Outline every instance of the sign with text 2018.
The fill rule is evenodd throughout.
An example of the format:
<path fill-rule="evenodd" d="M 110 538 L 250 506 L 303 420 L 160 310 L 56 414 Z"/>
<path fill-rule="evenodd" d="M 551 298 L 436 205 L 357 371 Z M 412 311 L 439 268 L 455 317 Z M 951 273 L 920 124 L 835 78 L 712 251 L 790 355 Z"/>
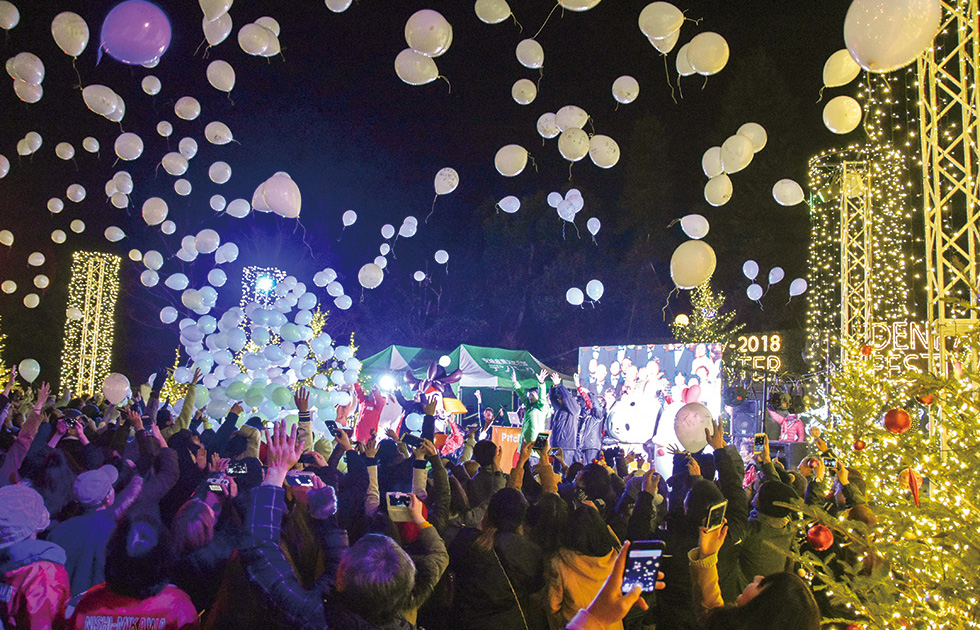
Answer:
<path fill-rule="evenodd" d="M 873 349 L 872 357 L 876 366 L 886 368 L 890 373 L 908 370 L 926 371 L 930 349 L 938 351 L 938 338 L 934 338 L 926 322 L 897 321 L 893 322 L 872 324 L 872 338 L 871 345 Z"/>

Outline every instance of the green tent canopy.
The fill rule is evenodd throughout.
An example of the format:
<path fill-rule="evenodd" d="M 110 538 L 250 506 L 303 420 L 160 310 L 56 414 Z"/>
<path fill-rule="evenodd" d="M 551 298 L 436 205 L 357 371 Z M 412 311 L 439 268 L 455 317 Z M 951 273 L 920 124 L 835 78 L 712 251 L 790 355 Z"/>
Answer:
<path fill-rule="evenodd" d="M 367 379 L 374 379 L 386 374 L 400 374 L 409 369 L 419 378 L 424 376 L 432 362 L 444 356 L 444 352 L 422 348 L 405 346 L 392 345 L 378 353 L 362 360 L 361 376 Z"/>

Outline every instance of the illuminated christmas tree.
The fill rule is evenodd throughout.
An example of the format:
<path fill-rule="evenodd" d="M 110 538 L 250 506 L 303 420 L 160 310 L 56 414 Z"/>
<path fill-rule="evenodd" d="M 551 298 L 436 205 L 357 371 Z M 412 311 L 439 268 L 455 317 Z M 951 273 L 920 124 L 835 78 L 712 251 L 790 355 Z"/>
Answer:
<path fill-rule="evenodd" d="M 799 526 L 807 530 L 815 520 L 829 529 L 836 540 L 839 553 L 807 551 L 797 557 L 816 590 L 824 593 L 844 621 L 866 628 L 980 628 L 980 606 L 977 589 L 980 584 L 980 474 L 980 370 L 954 362 L 949 378 L 912 372 L 893 374 L 876 367 L 867 347 L 864 353 L 855 351 L 833 382 L 830 404 L 831 424 L 824 436 L 836 455 L 863 476 L 868 504 L 877 521 L 873 527 L 832 517 L 818 509 L 805 508 L 806 519 Z M 980 351 L 980 337 L 961 338 L 962 361 Z"/>
<path fill-rule="evenodd" d="M 710 280 L 695 288 L 691 294 L 692 312 L 687 316 L 679 316 L 671 325 L 674 336 L 678 341 L 685 343 L 711 343 L 718 342 L 728 344 L 737 332 L 743 328 L 743 324 L 733 325 L 735 312 L 721 312 L 725 297 L 723 293 L 712 293 Z"/>

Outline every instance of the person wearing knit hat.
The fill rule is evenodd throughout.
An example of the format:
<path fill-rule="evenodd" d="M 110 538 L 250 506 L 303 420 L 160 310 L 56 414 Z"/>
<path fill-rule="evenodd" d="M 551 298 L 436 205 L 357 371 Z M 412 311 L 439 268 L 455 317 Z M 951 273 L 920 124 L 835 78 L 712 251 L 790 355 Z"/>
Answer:
<path fill-rule="evenodd" d="M 66 553 L 57 545 L 51 542 L 37 540 L 37 534 L 49 526 L 50 518 L 41 495 L 33 489 L 23 485 L 10 485 L 0 488 L 0 557 L 0 593 L 10 594 L 0 599 L 0 625 L 9 630 L 32 630 L 53 627 L 58 619 L 63 618 L 65 605 L 70 595 L 69 579 L 64 566 Z"/>
<path fill-rule="evenodd" d="M 115 497 L 113 486 L 118 477 L 118 470 L 113 465 L 105 465 L 98 469 L 79 474 L 74 484 L 75 495 L 84 512 L 65 521 L 53 529 L 48 538 L 66 551 L 66 566 L 70 579 L 72 596 L 82 593 L 105 580 L 106 545 L 115 526 L 117 519 L 110 508 L 114 505 Z"/>
<path fill-rule="evenodd" d="M 791 486 L 778 480 L 778 476 L 764 473 L 764 480 L 757 491 L 753 505 L 754 509 L 749 518 L 749 527 L 741 549 L 739 560 L 743 575 L 749 580 L 758 575 L 766 576 L 788 570 L 792 564 L 788 554 L 792 543 L 792 530 L 790 526 L 792 510 L 780 504 L 790 504 L 800 499 L 795 489 Z"/>

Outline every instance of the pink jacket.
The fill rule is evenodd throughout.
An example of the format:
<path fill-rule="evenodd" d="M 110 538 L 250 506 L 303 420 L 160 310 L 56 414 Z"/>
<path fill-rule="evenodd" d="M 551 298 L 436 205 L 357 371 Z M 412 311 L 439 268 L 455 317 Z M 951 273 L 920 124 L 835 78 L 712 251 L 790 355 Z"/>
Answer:
<path fill-rule="evenodd" d="M 771 410 L 768 410 L 770 417 L 780 425 L 780 442 L 801 442 L 805 441 L 805 432 L 803 422 L 799 420 L 797 415 L 791 413 L 785 417 Z"/>
<path fill-rule="evenodd" d="M 58 620 L 63 618 L 65 606 L 70 596 L 70 586 L 68 574 L 64 566 L 65 555 L 63 550 L 55 544 L 34 540 L 25 540 L 1 551 L 3 563 L 2 575 L 0 579 L 0 617 L 6 630 L 47 630 L 53 627 Z"/>
<path fill-rule="evenodd" d="M 158 595 L 141 600 L 114 593 L 104 583 L 90 589 L 82 597 L 67 623 L 67 630 L 82 630 L 87 627 L 92 628 L 134 628 L 160 630 L 197 630 L 199 626 L 198 614 L 189 596 L 182 590 L 172 585 L 167 586 Z"/>

